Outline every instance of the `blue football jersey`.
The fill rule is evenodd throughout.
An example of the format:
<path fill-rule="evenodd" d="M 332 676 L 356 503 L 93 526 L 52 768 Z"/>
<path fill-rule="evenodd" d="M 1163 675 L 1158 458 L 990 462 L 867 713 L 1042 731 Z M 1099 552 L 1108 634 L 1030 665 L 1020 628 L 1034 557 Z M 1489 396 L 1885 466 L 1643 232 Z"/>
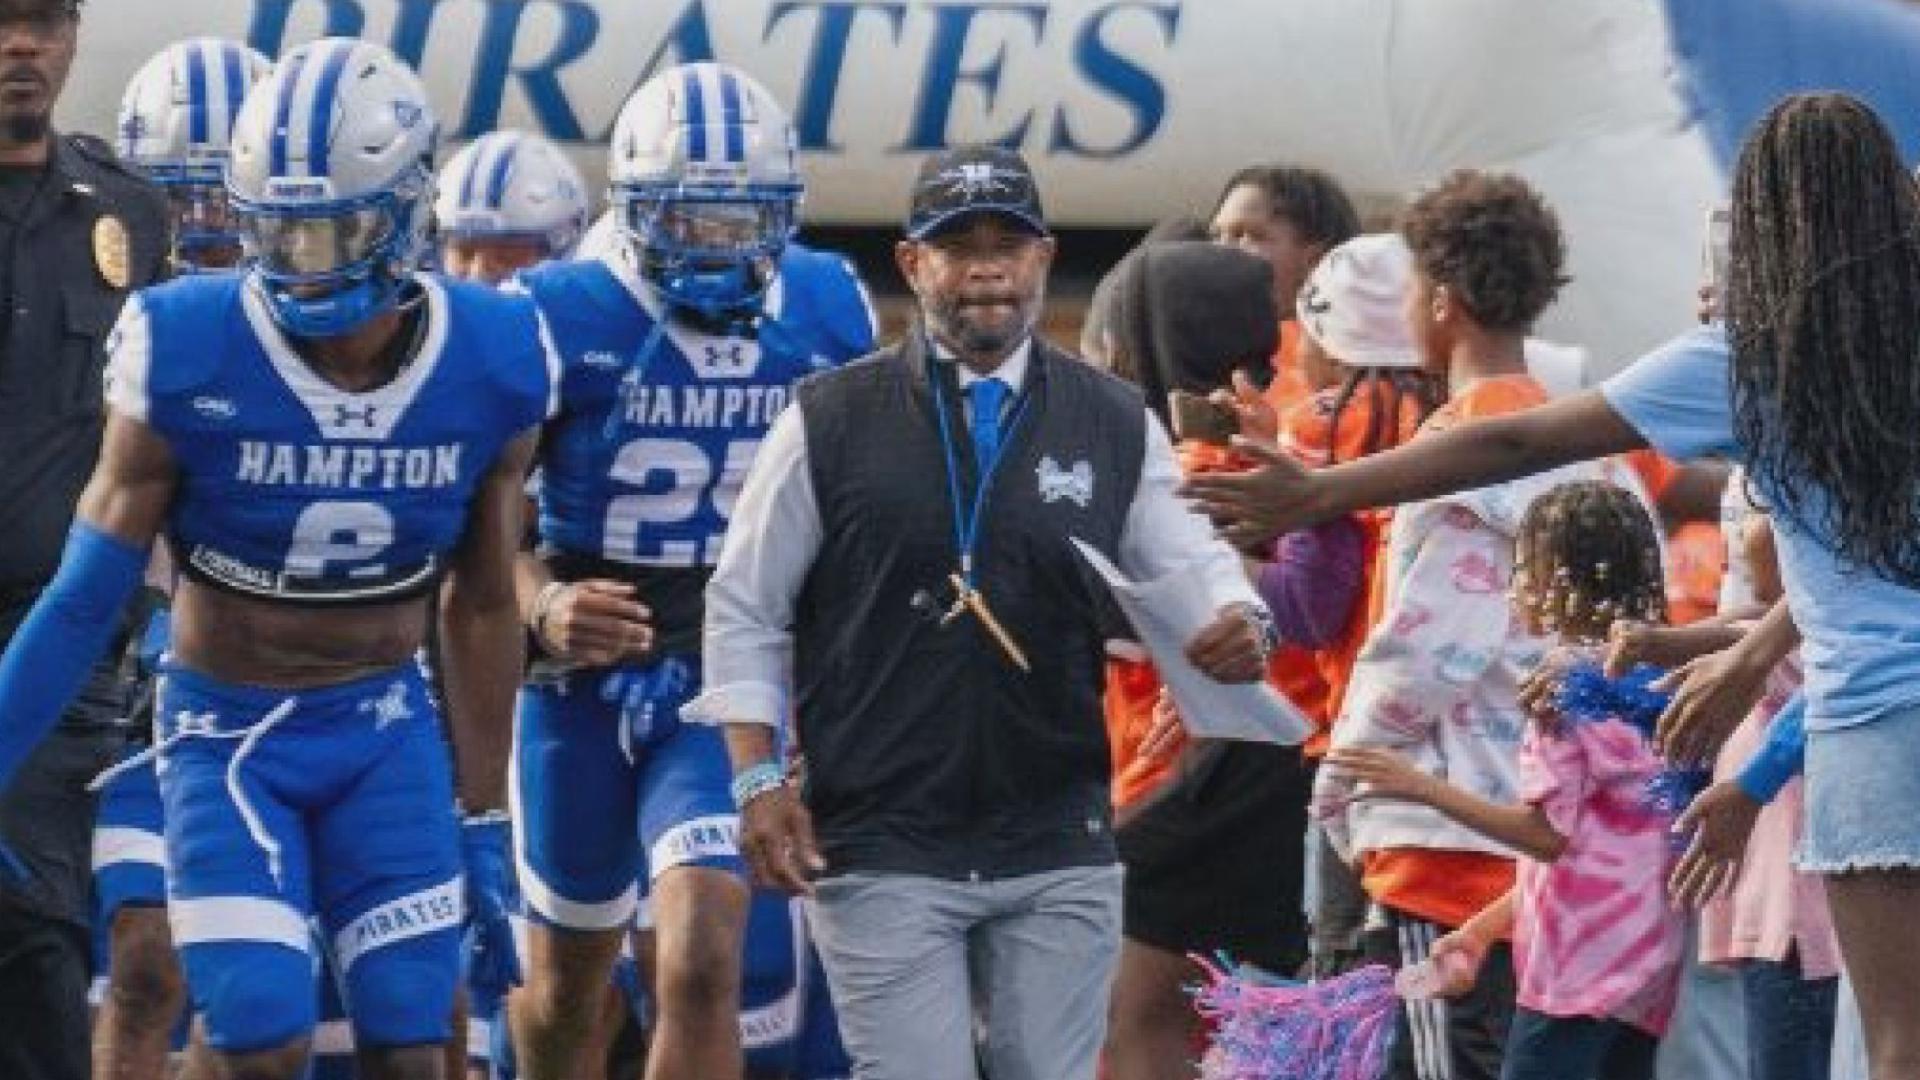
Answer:
<path fill-rule="evenodd" d="M 547 320 L 563 367 L 559 411 L 548 428 L 541 461 L 540 538 L 548 548 L 631 567 L 706 568 L 716 563 L 729 516 L 755 452 L 801 377 L 866 354 L 873 346 L 875 326 L 866 295 L 850 266 L 838 257 L 789 245 L 768 295 L 762 329 L 754 336 L 717 335 L 672 318 L 662 327 L 663 305 L 623 258 L 546 264 L 522 278 Z"/>
<path fill-rule="evenodd" d="M 175 556 L 186 570 L 227 588 L 263 597 L 320 602 L 354 602 L 408 595 L 426 587 L 464 531 L 475 490 L 507 444 L 545 419 L 556 401 L 557 367 L 535 308 L 524 298 L 426 276 L 418 278 L 426 311 L 420 341 L 411 360 L 385 385 L 363 392 L 348 392 L 327 382 L 295 352 L 259 295 L 237 274 L 192 275 L 142 292 L 130 301 L 110 344 L 108 400 L 118 412 L 144 422 L 170 445 L 180 477 L 168 524 Z"/>

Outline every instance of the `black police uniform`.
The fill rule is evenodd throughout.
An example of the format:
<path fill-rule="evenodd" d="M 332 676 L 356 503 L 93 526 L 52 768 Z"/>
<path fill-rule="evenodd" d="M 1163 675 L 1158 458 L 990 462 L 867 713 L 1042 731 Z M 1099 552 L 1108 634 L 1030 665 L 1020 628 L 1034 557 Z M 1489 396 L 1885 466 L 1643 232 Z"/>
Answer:
<path fill-rule="evenodd" d="M 45 170 L 11 169 L 0 177 L 0 508 L 0 647 L 10 638 L 57 567 L 79 495 L 98 458 L 104 419 L 102 376 L 106 342 L 127 293 L 164 276 L 169 248 L 167 202 L 158 189 L 120 164 L 104 141 L 85 136 L 59 136 Z M 95 802 L 84 786 L 123 746 L 127 691 L 114 662 L 102 663 L 57 730 L 28 760 L 0 801 L 0 837 L 33 871 L 28 886 L 0 891 L 0 1076 L 14 1080 L 83 1078 L 89 1074 L 86 992 L 89 963 L 90 854 Z"/>

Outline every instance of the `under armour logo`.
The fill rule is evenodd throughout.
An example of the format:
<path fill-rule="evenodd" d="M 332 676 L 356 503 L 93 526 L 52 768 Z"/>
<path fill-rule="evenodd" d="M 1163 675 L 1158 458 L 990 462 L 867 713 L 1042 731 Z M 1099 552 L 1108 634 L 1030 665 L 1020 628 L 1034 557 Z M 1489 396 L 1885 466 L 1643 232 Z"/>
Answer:
<path fill-rule="evenodd" d="M 704 346 L 707 362 L 712 365 L 719 365 L 723 363 L 729 366 L 740 366 L 746 362 L 744 343 L 735 341 L 724 344 L 708 344 Z"/>
<path fill-rule="evenodd" d="M 335 404 L 335 427 L 344 427 L 351 421 L 357 421 L 364 427 L 370 429 L 376 427 L 376 418 L 377 406 L 369 404 L 358 409 L 353 408 L 345 404 Z"/>
<path fill-rule="evenodd" d="M 129 112 L 123 118 L 119 126 L 119 136 L 128 143 L 136 143 L 145 138 L 148 133 L 149 127 L 144 117 L 136 112 Z"/>

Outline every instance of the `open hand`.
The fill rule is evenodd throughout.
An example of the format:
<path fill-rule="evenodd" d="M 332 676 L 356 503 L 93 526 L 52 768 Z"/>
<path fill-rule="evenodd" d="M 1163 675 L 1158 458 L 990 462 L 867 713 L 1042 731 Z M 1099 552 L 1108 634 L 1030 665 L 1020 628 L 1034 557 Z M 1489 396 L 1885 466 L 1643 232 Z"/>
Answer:
<path fill-rule="evenodd" d="M 1349 747 L 1329 751 L 1325 764 L 1360 786 L 1352 796 L 1357 799 L 1394 799 L 1413 802 L 1427 802 L 1437 780 L 1398 752 L 1376 747 Z"/>
<path fill-rule="evenodd" d="M 1693 833 L 1687 847 L 1669 876 L 1669 891 L 1676 907 L 1699 908 L 1732 885 L 1737 878 L 1749 839 L 1762 806 L 1747 795 L 1734 780 L 1723 780 L 1711 786 L 1694 800 L 1675 823 L 1675 831 Z"/>
<path fill-rule="evenodd" d="M 1767 671 L 1749 662 L 1738 646 L 1698 657 L 1653 683 L 1653 689 L 1672 693 L 1674 697 L 1658 721 L 1654 745 L 1661 756 L 1678 765 L 1710 764 L 1727 738 L 1757 704 L 1765 689 Z"/>
<path fill-rule="evenodd" d="M 1280 535 L 1317 522 L 1326 516 L 1313 508 L 1314 480 L 1312 473 L 1270 442 L 1235 436 L 1231 446 L 1253 465 L 1245 471 L 1198 474 L 1188 479 L 1178 492 L 1210 519 L 1228 542 L 1243 551 L 1262 550 Z"/>

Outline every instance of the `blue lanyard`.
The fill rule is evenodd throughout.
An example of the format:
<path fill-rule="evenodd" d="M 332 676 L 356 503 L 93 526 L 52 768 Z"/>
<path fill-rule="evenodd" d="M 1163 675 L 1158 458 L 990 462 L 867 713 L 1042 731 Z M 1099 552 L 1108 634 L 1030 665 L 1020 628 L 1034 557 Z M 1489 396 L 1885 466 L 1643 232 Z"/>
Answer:
<path fill-rule="evenodd" d="M 979 476 L 972 504 L 971 514 L 967 514 L 960 488 L 958 459 L 951 433 L 940 373 L 930 367 L 929 378 L 932 386 L 945 463 L 961 577 L 970 589 L 974 586 L 973 556 L 985 507 L 997 469 L 1016 433 L 1030 399 L 1024 392 L 1019 395 L 1012 414 L 991 460 L 979 462 Z"/>

